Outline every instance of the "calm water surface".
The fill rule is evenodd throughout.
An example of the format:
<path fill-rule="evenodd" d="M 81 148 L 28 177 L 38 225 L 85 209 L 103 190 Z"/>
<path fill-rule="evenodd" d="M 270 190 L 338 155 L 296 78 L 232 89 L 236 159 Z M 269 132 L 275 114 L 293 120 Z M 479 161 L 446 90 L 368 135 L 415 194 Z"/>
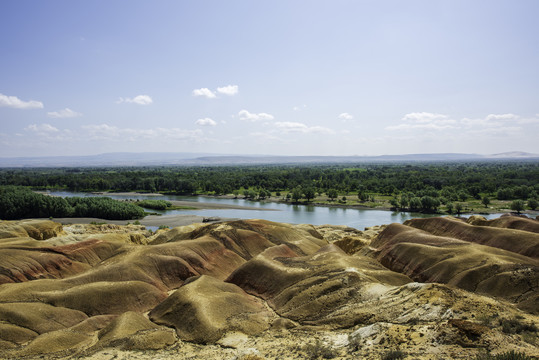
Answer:
<path fill-rule="evenodd" d="M 142 200 L 149 199 L 191 201 L 201 203 L 218 203 L 254 207 L 262 209 L 272 209 L 278 211 L 268 211 L 229 209 L 195 210 L 176 210 L 164 211 L 148 210 L 169 215 L 196 215 L 208 217 L 236 218 L 247 219 L 263 219 L 278 222 L 293 223 L 297 224 L 304 223 L 316 225 L 328 224 L 337 225 L 345 225 L 359 229 L 376 225 L 387 224 L 396 222 L 401 223 L 411 218 L 440 216 L 439 215 L 403 212 L 396 212 L 384 210 L 374 210 L 334 208 L 276 203 L 265 203 L 240 199 L 231 199 L 185 196 L 174 196 L 120 195 L 109 194 L 105 196 L 119 200 L 129 199 Z M 54 191 L 49 194 L 65 197 L 78 196 L 82 197 L 89 196 L 103 196 L 89 193 L 83 193 Z M 499 214 L 484 215 L 488 219 L 499 217 Z"/>

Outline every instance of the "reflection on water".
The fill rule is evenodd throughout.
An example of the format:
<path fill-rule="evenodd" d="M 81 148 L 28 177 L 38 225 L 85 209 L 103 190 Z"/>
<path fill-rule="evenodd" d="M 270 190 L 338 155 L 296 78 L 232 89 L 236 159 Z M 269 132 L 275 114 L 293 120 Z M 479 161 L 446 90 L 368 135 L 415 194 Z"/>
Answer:
<path fill-rule="evenodd" d="M 131 195 L 127 196 L 121 195 L 107 194 L 107 196 L 119 200 L 128 199 L 141 200 L 150 199 L 171 200 L 190 201 L 202 203 L 206 202 L 246 206 L 264 209 L 274 209 L 280 211 L 266 211 L 231 209 L 192 210 L 150 211 L 170 215 L 180 214 L 197 215 L 209 217 L 252 219 L 262 219 L 279 222 L 294 223 L 305 223 L 317 225 L 327 224 L 338 225 L 345 225 L 359 229 L 372 226 L 397 222 L 402 223 L 408 219 L 422 217 L 432 217 L 438 215 L 380 210 L 370 210 L 346 208 L 319 207 L 310 205 L 301 205 L 277 203 L 266 203 L 241 199 L 229 199 L 186 196 L 163 196 Z M 52 195 L 65 197 L 76 196 L 98 196 L 87 193 L 62 192 L 51 192 Z M 497 218 L 499 214 L 484 215 L 487 219 Z"/>

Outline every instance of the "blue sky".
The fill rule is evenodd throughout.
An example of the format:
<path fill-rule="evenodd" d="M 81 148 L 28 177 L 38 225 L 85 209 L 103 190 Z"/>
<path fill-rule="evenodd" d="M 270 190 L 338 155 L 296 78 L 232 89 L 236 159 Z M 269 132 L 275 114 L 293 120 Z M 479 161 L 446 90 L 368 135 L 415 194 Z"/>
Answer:
<path fill-rule="evenodd" d="M 442 1 L 330 0 L 222 1 L 51 1 L 3 0 L 0 9 L 1 50 L 0 63 L 0 156 L 88 155 L 109 152 L 204 152 L 230 154 L 329 155 L 367 155 L 452 152 L 489 154 L 516 150 L 539 153 L 539 2 L 534 0 Z"/>

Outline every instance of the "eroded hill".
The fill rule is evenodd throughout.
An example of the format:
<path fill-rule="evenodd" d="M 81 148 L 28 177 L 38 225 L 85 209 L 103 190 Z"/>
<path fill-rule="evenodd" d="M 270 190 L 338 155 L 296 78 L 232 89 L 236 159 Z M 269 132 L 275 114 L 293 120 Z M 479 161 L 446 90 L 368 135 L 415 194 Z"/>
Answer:
<path fill-rule="evenodd" d="M 10 358 L 69 357 L 106 358 L 127 350 L 132 358 L 172 357 L 189 358 L 328 358 L 378 358 L 387 351 L 399 349 L 418 359 L 466 358 L 481 351 L 501 352 L 513 350 L 538 357 L 539 270 L 537 221 L 528 219 L 487 221 L 476 217 L 468 222 L 451 218 L 414 219 L 403 225 L 397 224 L 360 231 L 340 226 L 291 225 L 255 220 L 193 225 L 152 233 L 139 226 L 95 225 L 62 226 L 51 221 L 0 222 L 0 356 Z"/>

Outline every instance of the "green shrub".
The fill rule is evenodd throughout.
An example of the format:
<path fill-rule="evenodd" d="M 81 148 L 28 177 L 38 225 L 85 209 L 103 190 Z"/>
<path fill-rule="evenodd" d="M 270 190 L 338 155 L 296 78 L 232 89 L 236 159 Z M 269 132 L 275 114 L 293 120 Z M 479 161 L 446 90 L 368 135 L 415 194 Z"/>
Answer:
<path fill-rule="evenodd" d="M 515 318 L 516 319 L 501 319 L 500 324 L 502 327 L 502 331 L 507 334 L 520 334 L 524 332 L 537 332 L 538 330 L 537 326 L 532 323 L 526 323 L 520 320 Z"/>
<path fill-rule="evenodd" d="M 406 357 L 406 353 L 400 350 L 391 350 L 381 355 L 381 360 L 394 360 L 403 359 Z"/>

